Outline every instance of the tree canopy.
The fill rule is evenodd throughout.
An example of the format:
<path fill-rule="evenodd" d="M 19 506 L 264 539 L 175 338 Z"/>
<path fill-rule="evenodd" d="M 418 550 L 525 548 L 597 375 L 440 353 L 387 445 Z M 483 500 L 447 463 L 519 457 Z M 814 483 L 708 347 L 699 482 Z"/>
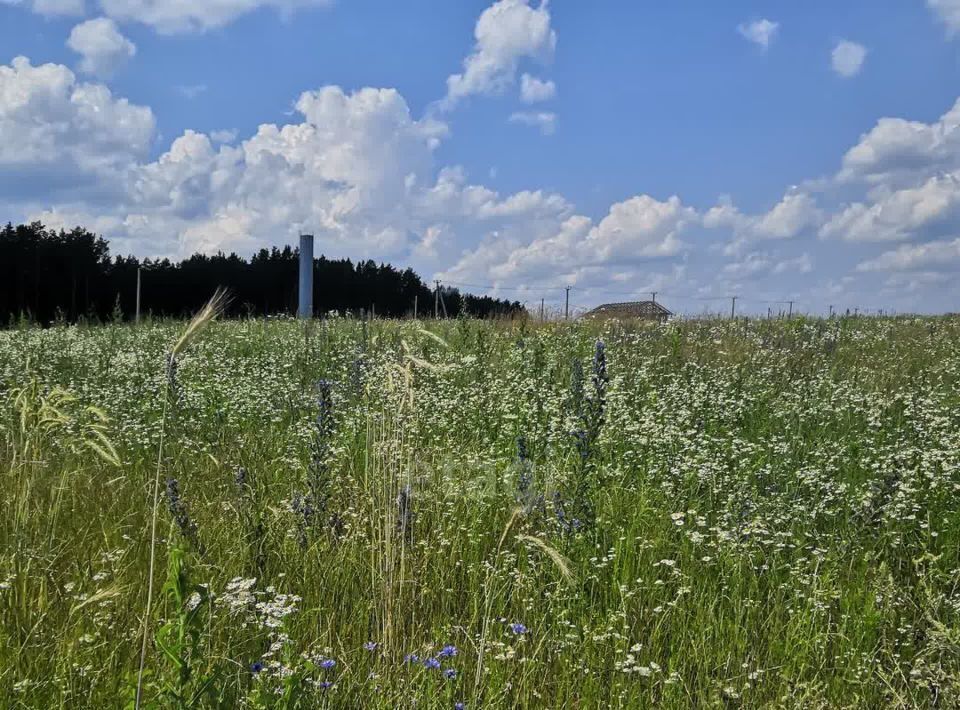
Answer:
<path fill-rule="evenodd" d="M 137 270 L 141 269 L 141 313 L 159 316 L 183 317 L 199 309 L 218 286 L 229 290 L 231 297 L 228 314 L 232 316 L 294 314 L 297 306 L 299 250 L 291 247 L 262 249 L 248 260 L 236 254 L 194 255 L 179 262 L 110 255 L 108 241 L 82 227 L 55 232 L 38 222 L 15 226 L 9 222 L 0 232 L 0 318 L 5 324 L 24 315 L 43 324 L 61 320 L 132 318 L 135 311 Z M 368 260 L 328 259 L 322 256 L 314 260 L 314 313 L 360 314 L 374 312 L 379 317 L 403 317 L 412 315 L 416 300 L 420 316 L 433 315 L 435 294 L 414 271 Z M 448 317 L 464 314 L 483 317 L 518 314 L 524 310 L 520 303 L 462 293 L 456 288 L 440 287 Z"/>

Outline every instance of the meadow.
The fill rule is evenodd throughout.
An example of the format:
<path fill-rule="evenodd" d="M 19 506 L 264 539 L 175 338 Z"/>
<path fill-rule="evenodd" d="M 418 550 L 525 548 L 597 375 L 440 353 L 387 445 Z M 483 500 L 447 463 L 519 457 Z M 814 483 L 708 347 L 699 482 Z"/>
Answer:
<path fill-rule="evenodd" d="M 333 318 L 306 323 L 285 319 L 213 321 L 183 336 L 184 322 L 19 328 L 0 332 L 0 707 L 111 708 L 137 705 L 153 708 L 631 708 L 660 707 L 892 708 L 960 706 L 960 319 L 942 318 L 681 321 L 663 325 L 612 322 L 366 321 Z"/>

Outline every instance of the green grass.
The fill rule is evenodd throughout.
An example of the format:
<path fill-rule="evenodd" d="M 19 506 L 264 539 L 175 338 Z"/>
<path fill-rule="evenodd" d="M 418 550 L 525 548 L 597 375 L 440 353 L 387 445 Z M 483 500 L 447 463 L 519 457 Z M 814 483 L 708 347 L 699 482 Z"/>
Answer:
<path fill-rule="evenodd" d="M 476 708 L 701 707 L 960 707 L 960 320 L 919 318 L 680 323 L 668 325 L 385 322 L 260 320 L 212 323 L 182 354 L 169 401 L 165 360 L 184 323 L 0 331 L 0 707 L 116 708 L 134 703 L 144 626 L 147 630 L 143 707 L 186 707 Z M 607 345 L 603 419 L 584 459 L 571 432 L 587 425 L 576 413 L 575 361 L 581 363 L 585 417 L 598 410 L 592 362 L 598 337 Z M 160 480 L 176 479 L 189 522 L 183 530 L 161 499 L 151 618 L 146 619 L 153 489 L 159 456 Z M 317 388 L 320 379 L 333 381 L 333 431 L 317 449 Z M 314 478 L 327 505 L 307 518 L 297 512 Z M 435 670 L 422 665 L 448 644 L 458 650 Z M 559 506 L 582 522 L 569 530 L 558 519 Z M 528 496 L 517 495 L 523 470 L 534 477 Z M 518 436 L 525 439 L 529 461 L 518 461 Z"/>

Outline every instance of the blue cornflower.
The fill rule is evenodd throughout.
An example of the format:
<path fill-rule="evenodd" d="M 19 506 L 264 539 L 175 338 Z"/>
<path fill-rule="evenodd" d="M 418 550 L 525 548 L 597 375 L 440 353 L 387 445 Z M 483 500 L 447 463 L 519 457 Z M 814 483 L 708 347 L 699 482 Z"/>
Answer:
<path fill-rule="evenodd" d="M 371 642 L 367 642 L 362 646 L 366 650 L 372 652 L 376 650 L 378 646 L 378 642 L 369 641 Z"/>
<path fill-rule="evenodd" d="M 437 658 L 429 658 L 423 661 L 423 666 L 427 669 L 433 670 L 438 669 L 442 666 L 440 662 Z"/>
<path fill-rule="evenodd" d="M 457 701 L 454 706 L 454 710 L 466 710 L 466 705 L 462 702 Z"/>
<path fill-rule="evenodd" d="M 410 653 L 405 657 L 404 662 L 408 664 L 414 664 L 419 662 L 419 655 Z"/>
<path fill-rule="evenodd" d="M 457 670 L 450 668 L 443 671 L 444 677 L 450 680 L 456 679 L 457 675 Z"/>
<path fill-rule="evenodd" d="M 250 669 L 251 673 L 256 674 L 260 673 L 264 668 L 264 663 L 258 661 L 251 664 Z"/>
<path fill-rule="evenodd" d="M 447 645 L 442 648 L 442 650 L 438 653 L 438 657 L 443 658 L 447 658 L 452 657 L 457 655 L 457 648 L 452 645 Z"/>
<path fill-rule="evenodd" d="M 334 684 L 330 681 L 323 681 L 318 684 L 319 689 L 325 690 L 329 689 Z"/>
<path fill-rule="evenodd" d="M 513 633 L 517 635 L 521 635 L 527 633 L 527 628 L 521 623 L 510 623 L 510 628 Z"/>
<path fill-rule="evenodd" d="M 333 669 L 336 665 L 336 661 L 333 659 L 324 659 L 319 664 L 321 668 L 326 669 Z"/>

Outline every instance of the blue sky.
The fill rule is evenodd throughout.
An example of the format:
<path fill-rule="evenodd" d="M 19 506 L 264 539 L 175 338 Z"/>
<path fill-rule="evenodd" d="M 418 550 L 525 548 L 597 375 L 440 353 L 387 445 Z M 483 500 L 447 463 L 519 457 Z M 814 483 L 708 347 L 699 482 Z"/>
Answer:
<path fill-rule="evenodd" d="M 579 304 L 628 299 L 654 289 L 679 312 L 721 308 L 727 295 L 739 295 L 742 310 L 763 313 L 791 298 L 804 311 L 823 312 L 827 307 L 939 312 L 960 309 L 960 108 L 951 112 L 959 97 L 960 0 L 704 2 L 643 2 L 368 0 L 0 0 L 0 217 L 14 221 L 38 218 L 56 227 L 83 224 L 110 239 L 115 252 L 169 256 L 293 243 L 299 230 L 317 233 L 318 249 L 331 256 L 389 260 L 452 283 L 481 285 L 489 293 L 559 304 L 567 284 Z"/>

